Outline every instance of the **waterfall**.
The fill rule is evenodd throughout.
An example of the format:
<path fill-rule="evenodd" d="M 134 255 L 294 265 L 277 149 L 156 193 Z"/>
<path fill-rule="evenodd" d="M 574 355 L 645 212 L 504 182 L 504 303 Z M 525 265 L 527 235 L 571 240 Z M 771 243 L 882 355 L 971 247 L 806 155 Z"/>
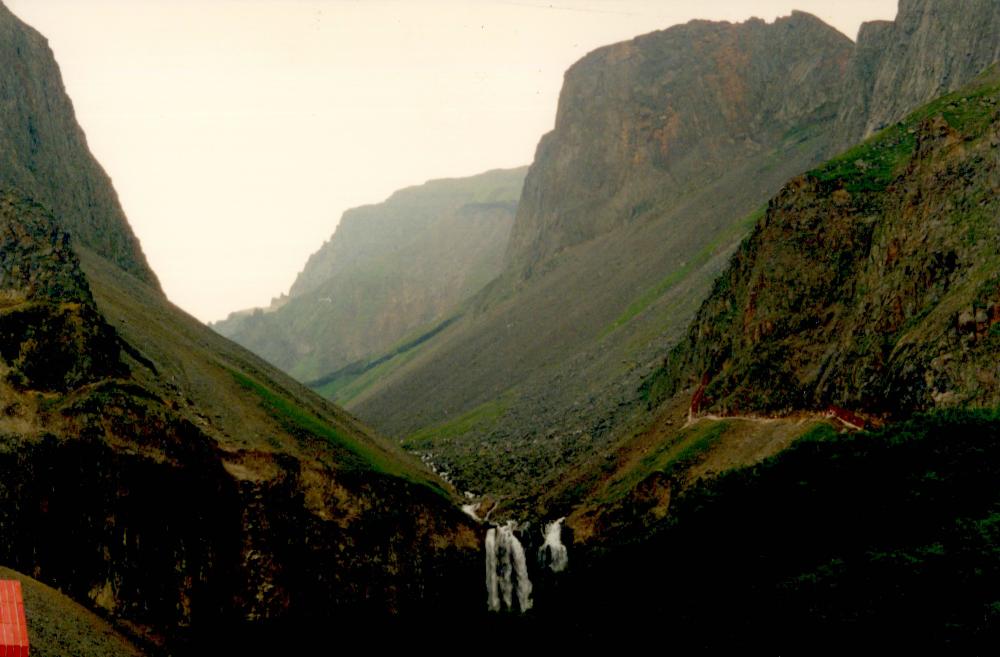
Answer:
<path fill-rule="evenodd" d="M 490 528 L 487 532 L 485 541 L 486 563 L 486 586 L 488 593 L 488 607 L 490 611 L 500 611 L 500 602 L 498 589 L 497 564 L 496 529 Z"/>
<path fill-rule="evenodd" d="M 513 521 L 487 529 L 485 541 L 485 554 L 487 601 L 489 611 L 498 612 L 504 610 L 525 613 L 534 606 L 531 597 L 533 589 L 529 576 L 525 549 L 516 534 L 517 526 Z M 562 542 L 562 526 L 565 518 L 560 518 L 543 526 L 542 534 L 543 542 L 537 550 L 539 567 L 547 567 L 554 573 L 560 573 L 568 567 L 568 549 Z M 530 549 L 534 550 L 537 543 L 532 542 Z"/>
<path fill-rule="evenodd" d="M 508 610 L 513 610 L 514 581 L 513 576 L 514 570 L 512 544 L 508 537 L 513 533 L 506 530 L 510 529 L 506 526 L 499 528 L 498 532 L 499 538 L 499 555 L 498 553 L 499 569 L 498 576 L 502 601 L 505 606 Z"/>
<path fill-rule="evenodd" d="M 546 525 L 543 530 L 544 542 L 539 551 L 539 560 L 542 565 L 547 564 L 553 573 L 560 573 L 568 566 L 568 550 L 561 542 L 562 524 L 565 518 L 560 518 L 555 521 Z"/>
<path fill-rule="evenodd" d="M 488 607 L 490 611 L 500 611 L 502 606 L 511 611 L 515 610 L 514 603 L 516 593 L 517 607 L 522 613 L 528 611 L 532 605 L 531 597 L 532 587 L 527 568 L 527 561 L 523 547 L 515 534 L 515 523 L 509 522 L 503 526 L 491 528 L 487 531 L 485 544 L 486 558 L 486 585 L 488 593 Z"/>

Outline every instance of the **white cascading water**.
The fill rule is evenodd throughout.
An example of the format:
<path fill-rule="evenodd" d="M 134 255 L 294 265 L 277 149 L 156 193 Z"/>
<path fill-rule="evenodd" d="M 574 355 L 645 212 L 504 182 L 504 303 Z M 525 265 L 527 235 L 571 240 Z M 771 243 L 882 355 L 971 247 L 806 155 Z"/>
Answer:
<path fill-rule="evenodd" d="M 515 526 L 512 521 L 503 526 L 491 528 L 487 531 L 485 544 L 486 558 L 486 583 L 488 594 L 488 607 L 490 611 L 500 611 L 502 607 L 513 612 L 515 593 L 517 600 L 518 608 L 522 613 L 528 611 L 532 605 L 531 597 L 532 587 L 528 573 L 526 556 L 522 545 L 514 533 Z"/>
<path fill-rule="evenodd" d="M 561 540 L 562 524 L 565 518 L 560 518 L 555 521 L 546 525 L 543 530 L 544 542 L 539 551 L 539 561 L 543 564 L 547 564 L 553 573 L 560 573 L 568 566 L 568 550 Z"/>
<path fill-rule="evenodd" d="M 486 563 L 486 585 L 488 593 L 488 607 L 490 611 L 500 611 L 500 602 L 498 585 L 497 568 L 496 529 L 490 528 L 487 532 L 485 541 Z"/>

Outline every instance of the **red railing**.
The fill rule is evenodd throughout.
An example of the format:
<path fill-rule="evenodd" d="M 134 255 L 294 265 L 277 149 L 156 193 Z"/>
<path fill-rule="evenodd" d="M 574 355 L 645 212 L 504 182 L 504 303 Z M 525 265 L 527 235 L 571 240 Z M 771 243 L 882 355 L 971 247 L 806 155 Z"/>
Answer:
<path fill-rule="evenodd" d="M 0 580 L 0 657 L 29 657 L 29 640 L 20 582 L 15 580 Z"/>

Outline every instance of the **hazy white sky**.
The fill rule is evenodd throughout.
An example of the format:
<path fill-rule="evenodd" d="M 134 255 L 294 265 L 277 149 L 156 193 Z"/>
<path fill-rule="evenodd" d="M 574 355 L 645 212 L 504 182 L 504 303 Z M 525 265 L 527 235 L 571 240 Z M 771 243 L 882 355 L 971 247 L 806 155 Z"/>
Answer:
<path fill-rule="evenodd" d="M 394 190 L 435 178 L 470 175 L 489 169 L 530 164 L 538 138 L 552 127 L 563 71 L 593 48 L 695 18 L 737 21 L 754 15 L 769 20 L 798 8 L 815 14 L 853 38 L 862 20 L 895 17 L 896 0 L 448 0 L 4 0 L 10 9 L 49 38 L 92 150 L 111 176 L 134 229 L 171 300 L 204 321 L 220 319 L 233 310 L 260 305 L 287 289 L 308 258 L 331 235 L 344 209 L 382 200 Z"/>

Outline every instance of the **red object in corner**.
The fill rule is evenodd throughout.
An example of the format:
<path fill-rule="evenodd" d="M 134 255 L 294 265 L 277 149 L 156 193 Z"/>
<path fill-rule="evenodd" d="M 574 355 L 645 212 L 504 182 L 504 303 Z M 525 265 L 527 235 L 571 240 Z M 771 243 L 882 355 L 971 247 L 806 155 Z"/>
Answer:
<path fill-rule="evenodd" d="M 0 657 L 29 657 L 29 641 L 20 581 L 14 580 L 0 580 Z"/>

